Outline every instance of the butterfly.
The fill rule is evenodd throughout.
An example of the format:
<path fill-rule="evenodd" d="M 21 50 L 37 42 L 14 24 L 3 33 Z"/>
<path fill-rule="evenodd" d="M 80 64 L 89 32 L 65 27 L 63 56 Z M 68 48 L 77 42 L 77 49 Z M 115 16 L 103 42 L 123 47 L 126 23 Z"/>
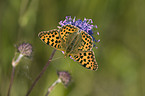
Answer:
<path fill-rule="evenodd" d="M 68 24 L 61 27 L 57 30 L 58 29 L 54 29 L 49 31 L 43 31 L 38 34 L 38 37 L 46 44 L 51 46 L 56 49 L 64 52 L 65 57 L 67 56 L 72 57 L 75 61 L 79 62 L 82 66 L 88 69 L 95 70 L 99 69 L 98 68 L 97 61 L 96 63 L 94 52 L 92 51 L 93 45 L 93 40 L 91 36 L 86 32 L 82 30 L 81 30 L 77 27 L 70 24 Z"/>

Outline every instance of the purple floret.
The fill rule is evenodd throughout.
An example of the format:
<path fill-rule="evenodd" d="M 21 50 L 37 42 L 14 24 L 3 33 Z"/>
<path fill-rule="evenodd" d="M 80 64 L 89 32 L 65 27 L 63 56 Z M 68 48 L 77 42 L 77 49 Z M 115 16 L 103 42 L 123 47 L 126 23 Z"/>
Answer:
<path fill-rule="evenodd" d="M 91 36 L 92 36 L 93 40 L 93 41 L 98 42 L 101 40 L 96 40 L 93 36 L 94 32 L 92 30 L 93 28 L 97 28 L 97 25 L 93 25 L 92 23 L 93 23 L 92 19 L 88 19 L 84 18 L 83 22 L 81 19 L 76 20 L 76 17 L 72 18 L 70 17 L 72 16 L 66 16 L 66 19 L 64 21 L 60 21 L 59 23 L 61 26 L 61 27 L 65 25 L 70 24 L 75 26 L 79 28 L 81 29 L 79 30 L 82 30 L 86 32 Z M 95 34 L 99 35 L 99 32 L 98 32 Z M 95 43 L 94 46 L 96 46 Z"/>

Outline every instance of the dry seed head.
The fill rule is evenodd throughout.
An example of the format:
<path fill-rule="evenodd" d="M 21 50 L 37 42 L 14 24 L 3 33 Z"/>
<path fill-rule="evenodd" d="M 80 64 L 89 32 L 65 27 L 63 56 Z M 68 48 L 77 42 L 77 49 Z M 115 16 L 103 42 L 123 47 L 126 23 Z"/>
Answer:
<path fill-rule="evenodd" d="M 66 71 L 60 71 L 56 73 L 58 74 L 58 75 L 64 85 L 67 86 L 71 80 L 71 78 L 70 74 Z"/>
<path fill-rule="evenodd" d="M 21 52 L 19 53 L 25 56 L 29 56 L 27 57 L 31 56 L 32 52 L 32 45 L 28 43 L 23 43 L 21 44 L 17 47 L 18 51 L 19 52 Z"/>

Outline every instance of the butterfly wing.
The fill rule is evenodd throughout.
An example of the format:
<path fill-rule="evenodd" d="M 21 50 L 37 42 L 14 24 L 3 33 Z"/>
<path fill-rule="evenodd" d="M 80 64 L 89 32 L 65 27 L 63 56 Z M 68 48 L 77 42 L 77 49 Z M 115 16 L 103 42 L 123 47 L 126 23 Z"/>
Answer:
<path fill-rule="evenodd" d="M 80 32 L 82 33 L 80 33 L 82 37 L 82 41 L 80 46 L 79 46 L 78 50 L 85 51 L 90 51 L 92 49 L 93 45 L 93 40 L 91 36 L 87 33 L 83 31 Z"/>
<path fill-rule="evenodd" d="M 71 35 L 69 34 L 73 34 L 73 33 L 78 31 L 78 28 L 72 25 L 68 24 L 69 25 L 63 25 L 65 26 L 61 27 L 59 33 L 60 31 L 60 38 L 64 41 L 62 42 L 66 42 L 66 40 L 68 37 L 69 36 Z"/>
<path fill-rule="evenodd" d="M 79 53 L 76 55 L 71 55 L 72 58 L 78 62 L 84 67 L 88 69 L 95 70 L 99 69 L 98 68 L 98 65 L 95 59 L 95 56 L 93 51 L 86 51 L 88 52 L 83 52 Z"/>
<path fill-rule="evenodd" d="M 53 30 L 40 32 L 38 35 L 39 38 L 46 44 L 52 46 L 52 47 L 57 49 L 63 51 L 61 43 L 61 38 L 60 40 L 59 32 L 55 29 Z"/>

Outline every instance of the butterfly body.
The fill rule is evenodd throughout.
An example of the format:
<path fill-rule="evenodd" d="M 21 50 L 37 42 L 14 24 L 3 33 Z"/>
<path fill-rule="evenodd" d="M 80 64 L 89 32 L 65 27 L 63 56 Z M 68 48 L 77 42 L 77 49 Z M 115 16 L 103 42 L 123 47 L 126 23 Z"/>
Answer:
<path fill-rule="evenodd" d="M 93 42 L 92 37 L 87 33 L 85 31 L 81 30 L 78 28 L 72 25 L 68 24 L 69 25 L 65 25 L 58 30 L 54 29 L 54 30 L 40 32 L 39 35 L 38 35 L 41 40 L 48 45 L 52 46 L 52 47 L 56 48 L 56 49 L 64 52 L 65 57 L 67 56 L 71 56 L 74 60 L 78 61 L 80 64 L 88 69 L 95 70 L 97 70 L 98 66 L 96 61 L 95 58 L 93 50 L 92 52 Z"/>
<path fill-rule="evenodd" d="M 63 44 L 61 45 L 65 48 L 66 48 L 64 52 L 64 55 L 68 56 L 72 54 L 76 54 L 79 52 L 74 49 L 78 49 L 81 43 L 80 42 L 82 41 L 80 33 L 75 32 L 75 33 L 72 34 L 68 36 L 69 37 L 65 40 L 67 41 L 65 45 L 63 46 Z"/>

